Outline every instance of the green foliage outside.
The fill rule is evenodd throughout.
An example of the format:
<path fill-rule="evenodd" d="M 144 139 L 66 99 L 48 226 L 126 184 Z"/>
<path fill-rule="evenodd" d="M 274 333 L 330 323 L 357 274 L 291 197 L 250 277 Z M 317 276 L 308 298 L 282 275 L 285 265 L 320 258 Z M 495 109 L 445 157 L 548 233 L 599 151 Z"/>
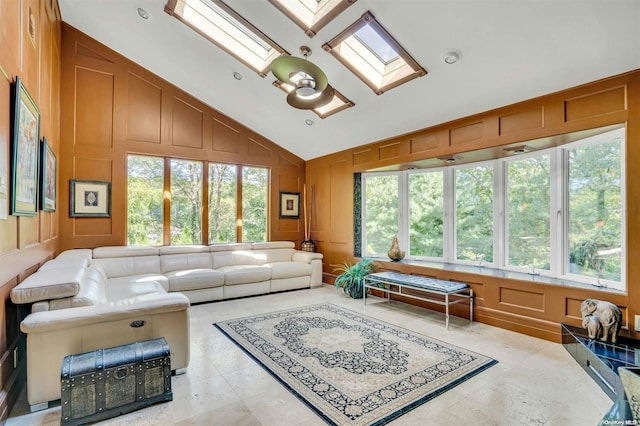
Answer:
<path fill-rule="evenodd" d="M 202 244 L 202 225 L 201 221 L 202 203 L 202 162 L 183 160 L 171 159 L 171 215 L 170 238 L 171 244 L 177 245 L 182 244 Z"/>
<path fill-rule="evenodd" d="M 613 141 L 608 143 L 574 149 L 569 152 L 569 231 L 570 267 L 574 273 L 617 281 L 621 281 L 621 243 L 622 239 L 621 228 L 623 218 L 622 214 L 621 171 L 621 141 Z"/>
<path fill-rule="evenodd" d="M 128 159 L 128 218 L 127 239 L 129 245 L 163 245 L 163 198 L 164 176 L 164 158 L 130 155 Z"/>
<path fill-rule="evenodd" d="M 209 243 L 232 242 L 236 242 L 236 222 L 237 184 L 236 165 L 216 164 L 211 163 L 209 166 L 209 191 L 208 195 L 209 205 L 209 235 L 208 239 Z"/>
<path fill-rule="evenodd" d="M 410 174 L 408 178 L 409 186 L 410 256 L 443 257 L 444 217 L 444 194 L 443 173 L 439 171 L 437 172 Z"/>
<path fill-rule="evenodd" d="M 365 185 L 366 203 L 365 207 L 366 215 L 365 221 L 366 225 L 366 242 L 367 246 L 364 253 L 386 253 L 390 247 L 394 236 L 398 233 L 398 177 L 395 175 L 374 175 L 366 177 Z"/>
<path fill-rule="evenodd" d="M 246 167 L 242 167 L 242 218 L 243 230 L 242 241 L 248 242 L 267 241 L 268 195 L 268 168 Z"/>
<path fill-rule="evenodd" d="M 456 259 L 463 260 L 493 262 L 493 167 L 489 165 L 475 167 L 463 168 L 455 170 L 456 220 Z"/>

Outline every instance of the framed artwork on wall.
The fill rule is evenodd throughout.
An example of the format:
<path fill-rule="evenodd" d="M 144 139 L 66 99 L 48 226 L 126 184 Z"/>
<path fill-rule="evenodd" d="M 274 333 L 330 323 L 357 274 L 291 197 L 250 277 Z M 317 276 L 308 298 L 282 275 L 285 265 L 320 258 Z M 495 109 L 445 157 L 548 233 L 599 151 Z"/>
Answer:
<path fill-rule="evenodd" d="M 70 217 L 111 217 L 111 182 L 104 181 L 76 180 L 71 179 L 70 182 Z"/>
<path fill-rule="evenodd" d="M 39 131 L 40 123 L 40 111 L 19 78 L 16 78 L 14 89 L 14 99 L 12 113 L 13 122 L 11 144 L 11 214 L 21 216 L 33 216 L 37 214 L 38 202 L 38 162 L 40 143 Z"/>
<path fill-rule="evenodd" d="M 41 168 L 40 191 L 41 196 L 40 198 L 41 210 L 49 212 L 52 212 L 56 210 L 56 191 L 57 161 L 56 157 L 49 144 L 47 139 L 43 136 L 41 147 Z"/>
<path fill-rule="evenodd" d="M 280 192 L 280 218 L 291 218 L 298 219 L 300 216 L 300 193 L 292 192 Z"/>

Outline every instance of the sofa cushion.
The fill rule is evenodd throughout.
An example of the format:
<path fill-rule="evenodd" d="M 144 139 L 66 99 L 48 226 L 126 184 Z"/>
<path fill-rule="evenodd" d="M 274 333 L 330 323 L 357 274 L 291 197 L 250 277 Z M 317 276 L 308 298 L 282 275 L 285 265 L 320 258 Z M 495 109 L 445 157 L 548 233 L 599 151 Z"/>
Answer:
<path fill-rule="evenodd" d="M 47 271 L 37 272 L 31 275 L 11 290 L 11 300 L 17 304 L 31 303 L 39 301 L 69 297 L 76 295 L 80 288 L 80 282 L 85 271 L 84 268 L 72 267 L 74 268 L 63 268 Z"/>
<path fill-rule="evenodd" d="M 230 285 L 244 284 L 265 281 L 271 279 L 271 267 L 264 265 L 235 265 L 231 266 L 225 266 L 218 269 L 224 273 L 225 278 L 224 285 Z"/>
<path fill-rule="evenodd" d="M 56 258 L 48 261 L 41 266 L 37 271 L 46 271 L 54 269 L 69 268 L 85 268 L 90 264 L 90 259 L 83 257 L 77 256 L 79 257 L 70 257 Z"/>
<path fill-rule="evenodd" d="M 172 245 L 168 246 L 159 247 L 159 254 L 163 256 L 166 255 L 178 254 L 201 253 L 209 252 L 209 246 L 201 245 Z"/>
<path fill-rule="evenodd" d="M 212 258 L 210 253 L 206 252 L 201 253 L 173 254 L 160 256 L 160 260 L 161 272 L 165 274 L 172 271 L 177 271 L 195 269 L 212 269 Z"/>
<path fill-rule="evenodd" d="M 295 277 L 310 276 L 312 270 L 311 265 L 307 263 L 297 262 L 278 262 L 276 263 L 268 264 L 272 270 L 272 279 L 295 278 Z"/>
<path fill-rule="evenodd" d="M 75 258 L 79 258 L 77 257 L 88 259 L 92 259 L 93 251 L 92 249 L 69 249 L 71 250 L 66 250 L 60 253 L 55 259 L 71 258 L 69 257 Z"/>
<path fill-rule="evenodd" d="M 218 244 L 213 244 L 208 247 L 211 252 L 216 252 L 227 251 L 229 252 L 237 250 L 253 250 L 253 243 L 216 243 Z"/>
<path fill-rule="evenodd" d="M 120 258 L 127 257 L 148 256 L 159 255 L 159 249 L 155 247 L 145 246 L 106 246 L 102 247 L 93 248 L 93 259 L 104 258 Z"/>
<path fill-rule="evenodd" d="M 182 270 L 169 272 L 165 274 L 168 280 L 168 287 L 169 291 L 185 291 L 219 287 L 223 285 L 225 277 L 223 272 L 211 269 L 191 269 L 189 270 Z"/>
<path fill-rule="evenodd" d="M 163 278 L 166 282 L 166 278 L 162 276 L 143 275 L 132 277 L 120 277 L 108 280 L 106 288 L 106 293 L 107 303 L 113 303 L 147 294 L 162 294 L 167 292 L 166 288 L 154 278 Z"/>
<path fill-rule="evenodd" d="M 261 264 L 277 262 L 287 262 L 292 261 L 292 257 L 295 251 L 293 248 L 275 248 L 277 249 L 259 250 L 255 250 L 254 255 L 258 264 Z"/>
<path fill-rule="evenodd" d="M 211 253 L 213 270 L 228 266 L 247 265 L 253 265 L 257 264 L 256 254 L 251 250 L 238 250 L 234 251 L 228 251 Z"/>
<path fill-rule="evenodd" d="M 295 243 L 288 241 L 274 241 L 270 242 L 259 242 L 253 243 L 253 250 L 279 249 L 284 248 L 295 249 Z"/>
<path fill-rule="evenodd" d="M 107 258 L 94 259 L 92 263 L 93 264 L 101 265 L 104 269 L 107 277 L 110 278 L 133 276 L 145 274 L 161 274 L 160 260 L 160 256 L 141 256 L 137 257 Z"/>

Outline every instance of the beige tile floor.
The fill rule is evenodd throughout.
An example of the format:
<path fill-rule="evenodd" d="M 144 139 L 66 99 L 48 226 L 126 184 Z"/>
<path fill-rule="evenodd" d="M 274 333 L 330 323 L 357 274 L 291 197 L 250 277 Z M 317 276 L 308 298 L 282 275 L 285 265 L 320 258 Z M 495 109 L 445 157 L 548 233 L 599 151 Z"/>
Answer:
<path fill-rule="evenodd" d="M 571 357 L 562 345 L 459 318 L 452 318 L 450 330 L 445 331 L 443 314 L 396 302 L 387 303 L 374 297 L 369 298 L 366 308 L 361 300 L 353 300 L 333 286 L 325 285 L 321 288 L 195 305 L 191 309 L 191 363 L 186 373 L 172 378 L 173 401 L 156 405 L 100 423 L 110 425 L 322 425 L 323 421 L 211 325 L 216 321 L 325 302 L 329 302 L 495 358 L 499 363 L 394 421 L 392 425 L 541 425 L 596 425 L 613 403 Z M 24 392 L 10 414 L 6 426 L 60 424 L 60 406 L 29 414 Z"/>

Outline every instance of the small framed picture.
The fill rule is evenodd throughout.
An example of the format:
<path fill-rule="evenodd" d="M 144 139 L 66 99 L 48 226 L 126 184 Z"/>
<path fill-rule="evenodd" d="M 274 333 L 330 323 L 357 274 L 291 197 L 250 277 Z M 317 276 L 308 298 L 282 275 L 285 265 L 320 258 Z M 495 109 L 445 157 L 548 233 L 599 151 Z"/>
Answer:
<path fill-rule="evenodd" d="M 49 144 L 47 139 L 43 136 L 41 147 L 41 163 L 40 198 L 41 210 L 49 212 L 54 212 L 56 209 L 56 187 L 57 165 L 57 160 L 55 155 Z"/>
<path fill-rule="evenodd" d="M 280 218 L 291 218 L 298 219 L 300 216 L 300 193 L 288 192 L 280 192 Z"/>
<path fill-rule="evenodd" d="M 111 217 L 111 182 L 103 181 L 77 180 L 70 180 L 70 217 Z"/>

